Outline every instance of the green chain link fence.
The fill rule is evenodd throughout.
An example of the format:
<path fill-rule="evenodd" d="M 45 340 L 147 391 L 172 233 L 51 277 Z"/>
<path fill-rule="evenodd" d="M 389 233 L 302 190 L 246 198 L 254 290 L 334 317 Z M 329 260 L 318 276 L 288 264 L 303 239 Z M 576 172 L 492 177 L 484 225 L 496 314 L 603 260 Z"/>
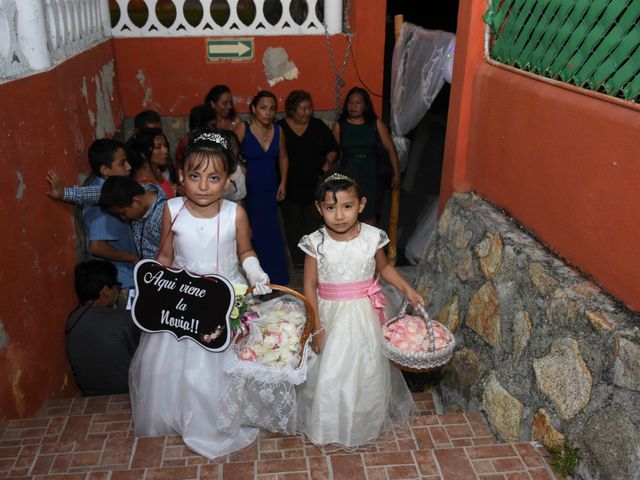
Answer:
<path fill-rule="evenodd" d="M 640 95 L 640 0 L 492 0 L 484 18 L 491 31 L 490 56 L 498 62 L 546 77 L 635 102 Z"/>

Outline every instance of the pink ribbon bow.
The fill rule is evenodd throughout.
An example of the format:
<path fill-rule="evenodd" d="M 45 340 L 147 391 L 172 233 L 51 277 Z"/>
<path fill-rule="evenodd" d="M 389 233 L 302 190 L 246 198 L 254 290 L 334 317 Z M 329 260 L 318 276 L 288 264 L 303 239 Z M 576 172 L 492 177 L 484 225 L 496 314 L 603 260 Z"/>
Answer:
<path fill-rule="evenodd" d="M 379 281 L 379 274 L 366 290 L 366 293 L 370 300 L 372 305 L 377 311 L 379 319 L 381 325 L 385 323 L 384 307 L 386 300 L 382 292 L 382 288 Z"/>
<path fill-rule="evenodd" d="M 385 323 L 384 306 L 386 300 L 383 294 L 379 281 L 379 276 L 374 280 L 369 280 L 341 283 L 318 283 L 318 293 L 319 297 L 327 300 L 349 300 L 368 297 L 372 305 L 377 312 L 381 324 Z"/>

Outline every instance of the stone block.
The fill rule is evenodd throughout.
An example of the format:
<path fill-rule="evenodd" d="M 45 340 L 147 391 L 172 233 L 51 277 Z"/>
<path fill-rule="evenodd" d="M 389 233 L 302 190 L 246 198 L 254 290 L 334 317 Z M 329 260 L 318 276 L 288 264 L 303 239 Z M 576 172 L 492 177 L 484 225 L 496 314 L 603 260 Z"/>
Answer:
<path fill-rule="evenodd" d="M 453 267 L 453 261 L 450 253 L 446 249 L 442 249 L 437 252 L 436 258 L 437 256 L 437 268 L 440 273 L 448 274 L 452 271 Z"/>
<path fill-rule="evenodd" d="M 493 371 L 483 392 L 483 408 L 487 414 L 488 420 L 500 437 L 502 439 L 509 442 L 515 442 L 519 440 L 521 429 L 521 425 L 524 409 L 522 403 L 510 394 L 498 381 L 494 371 Z"/>
<path fill-rule="evenodd" d="M 562 445 L 564 438 L 564 436 L 552 425 L 551 420 L 548 414 L 544 409 L 539 409 L 533 417 L 532 426 L 532 435 L 534 439 L 540 442 L 548 449 L 553 447 L 557 447 Z"/>
<path fill-rule="evenodd" d="M 561 420 L 569 420 L 579 413 L 589 402 L 592 384 L 591 374 L 582 357 L 577 341 L 571 338 L 566 338 L 555 341 L 552 345 L 549 355 L 532 360 L 538 388 L 552 401 Z"/>
<path fill-rule="evenodd" d="M 638 444 L 640 437 L 640 429 L 629 418 L 624 409 L 616 404 L 593 414 L 585 424 L 576 441 L 581 450 L 585 465 L 581 464 L 578 473 L 585 478 L 640 480 L 640 449 Z"/>
<path fill-rule="evenodd" d="M 519 361 L 529 341 L 532 325 L 530 315 L 525 311 L 519 311 L 515 317 L 513 325 L 513 355 L 515 363 Z"/>
<path fill-rule="evenodd" d="M 479 380 L 483 373 L 483 369 L 479 358 L 473 351 L 467 348 L 462 348 L 454 352 L 450 361 L 443 369 L 443 382 L 449 387 L 461 391 L 465 397 L 469 397 L 473 385 Z"/>
<path fill-rule="evenodd" d="M 501 310 L 498 298 L 495 290 L 491 282 L 486 282 L 479 290 L 475 292 L 470 301 L 466 319 L 466 325 L 480 335 L 490 346 L 495 347 L 499 344 L 501 337 Z"/>
<path fill-rule="evenodd" d="M 550 324 L 554 326 L 575 329 L 577 326 L 578 313 L 580 308 L 578 303 L 569 296 L 565 290 L 558 289 L 552 296 L 547 309 L 547 318 Z"/>
<path fill-rule="evenodd" d="M 436 317 L 436 320 L 445 326 L 453 333 L 457 331 L 459 327 L 459 317 L 458 296 L 454 294 L 446 306 L 440 311 Z"/>
<path fill-rule="evenodd" d="M 451 208 L 446 208 L 440 217 L 438 223 L 438 234 L 441 236 L 445 236 L 449 226 L 452 216 Z"/>
<path fill-rule="evenodd" d="M 614 384 L 620 387 L 636 391 L 640 391 L 640 345 L 624 338 L 618 338 L 616 344 L 614 368 Z"/>
<path fill-rule="evenodd" d="M 534 262 L 529 265 L 528 270 L 529 276 L 536 290 L 542 295 L 548 295 L 553 291 L 558 283 L 557 279 L 547 272 L 544 266 L 540 263 Z"/>
<path fill-rule="evenodd" d="M 595 285 L 592 282 L 584 280 L 573 286 L 572 289 L 576 295 L 580 296 L 585 301 L 590 299 L 590 298 L 601 290 Z"/>
<path fill-rule="evenodd" d="M 472 254 L 467 250 L 463 255 L 461 260 L 457 267 L 456 274 L 460 280 L 465 281 L 473 277 L 474 273 L 473 259 Z"/>
<path fill-rule="evenodd" d="M 491 233 L 486 235 L 484 239 L 475 247 L 475 252 L 478 257 L 482 271 L 487 278 L 493 278 L 500 267 L 502 262 L 503 242 L 499 234 Z"/>
<path fill-rule="evenodd" d="M 455 218 L 451 221 L 450 236 L 452 243 L 457 249 L 462 249 L 466 247 L 469 243 L 472 237 L 473 233 L 465 228 L 465 224 L 463 220 L 459 217 L 453 217 Z"/>
<path fill-rule="evenodd" d="M 593 329 L 594 330 L 599 333 L 608 332 L 614 330 L 615 326 L 607 317 L 606 315 L 600 312 L 596 312 L 589 310 L 585 311 L 585 316 Z"/>

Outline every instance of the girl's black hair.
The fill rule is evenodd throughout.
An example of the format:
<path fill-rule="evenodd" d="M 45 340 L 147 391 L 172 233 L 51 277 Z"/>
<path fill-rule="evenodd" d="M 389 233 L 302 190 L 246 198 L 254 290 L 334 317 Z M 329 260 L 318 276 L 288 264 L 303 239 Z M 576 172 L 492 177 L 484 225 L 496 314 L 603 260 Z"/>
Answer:
<path fill-rule="evenodd" d="M 353 188 L 355 191 L 358 199 L 362 199 L 364 196 L 358 183 L 351 177 L 339 172 L 331 171 L 324 174 L 321 178 L 315 192 L 315 199 L 318 204 L 324 201 L 328 192 L 332 195 L 334 202 L 337 202 L 337 192 L 346 191 Z M 317 249 L 318 261 L 320 264 L 324 258 L 324 254 L 322 252 L 322 248 L 324 244 L 324 231 L 321 229 L 322 240 L 319 244 Z M 335 179 L 331 177 L 335 175 Z"/>
<path fill-rule="evenodd" d="M 219 157 L 222 161 L 223 170 L 230 175 L 236 170 L 237 164 L 237 160 L 232 148 L 232 141 L 229 132 L 213 127 L 204 127 L 192 133 L 190 140 L 185 148 L 184 157 L 179 169 L 184 169 L 187 164 L 189 157 L 193 156 L 191 168 L 198 169 L 206 162 L 210 161 L 211 157 L 215 156 Z"/>
<path fill-rule="evenodd" d="M 215 120 L 216 117 L 213 108 L 208 104 L 203 105 L 197 105 L 193 107 L 190 111 L 189 118 L 189 132 L 199 129 L 208 124 L 208 122 Z"/>
<path fill-rule="evenodd" d="M 348 176 L 341 172 L 326 172 L 321 178 L 315 192 L 315 200 L 319 203 L 324 201 L 327 193 L 331 193 L 335 202 L 337 200 L 336 193 L 340 191 L 345 191 L 354 188 L 359 199 L 362 199 L 364 195 L 358 183 L 353 178 Z"/>
<path fill-rule="evenodd" d="M 231 94 L 231 90 L 228 86 L 223 84 L 213 86 L 205 98 L 204 104 L 211 106 L 211 103 L 216 103 L 223 94 L 227 93 Z M 232 108 L 229 113 L 229 118 L 232 119 L 236 118 L 237 115 L 234 108 Z"/>
<path fill-rule="evenodd" d="M 376 120 L 377 116 L 374 110 L 372 102 L 369 93 L 365 89 L 358 87 L 354 87 L 349 90 L 346 96 L 343 104 L 343 108 L 340 115 L 339 119 L 345 119 L 345 120 L 349 118 L 348 106 L 348 102 L 350 98 L 353 94 L 359 94 L 362 96 L 365 108 L 364 109 L 363 115 L 366 122 L 371 122 Z"/>

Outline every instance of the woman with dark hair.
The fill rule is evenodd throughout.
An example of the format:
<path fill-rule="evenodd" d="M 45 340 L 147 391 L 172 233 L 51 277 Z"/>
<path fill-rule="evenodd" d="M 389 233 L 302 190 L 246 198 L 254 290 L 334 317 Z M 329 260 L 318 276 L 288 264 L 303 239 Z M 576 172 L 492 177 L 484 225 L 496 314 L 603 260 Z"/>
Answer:
<path fill-rule="evenodd" d="M 233 99 L 230 88 L 226 85 L 219 84 L 211 88 L 206 97 L 204 103 L 212 108 L 215 114 L 215 125 L 220 129 L 229 130 L 235 133 L 240 138 L 240 134 L 238 129 L 242 129 L 242 122 L 235 110 Z"/>
<path fill-rule="evenodd" d="M 283 285 L 289 284 L 289 278 L 284 245 L 278 215 L 278 202 L 285 199 L 288 170 L 288 159 L 284 136 L 278 124 L 274 124 L 277 108 L 277 100 L 273 93 L 261 90 L 253 99 L 250 105 L 251 120 L 243 124 L 240 147 L 242 156 L 246 162 L 246 182 L 247 194 L 245 198 L 245 207 L 247 211 L 253 236 L 252 242 L 261 264 L 273 283 Z"/>
<path fill-rule="evenodd" d="M 188 130 L 181 138 L 176 149 L 174 162 L 176 171 L 181 168 L 181 164 L 184 158 L 184 150 L 191 137 L 192 132 L 207 126 L 211 126 L 215 125 L 216 117 L 214 110 L 208 105 L 196 105 L 190 110 L 189 119 Z"/>
<path fill-rule="evenodd" d="M 137 156 L 135 165 L 132 165 L 132 178 L 139 183 L 149 183 L 158 184 L 169 198 L 175 197 L 175 184 L 169 181 L 163 172 L 173 170 L 169 157 L 169 144 L 167 138 L 160 129 L 154 128 L 144 128 L 136 135 L 135 139 L 134 148 Z M 172 174 L 169 178 L 173 178 Z"/>
<path fill-rule="evenodd" d="M 334 138 L 340 143 L 341 157 L 341 167 L 355 179 L 361 187 L 367 200 L 365 208 L 361 215 L 361 220 L 375 226 L 380 212 L 382 196 L 386 188 L 398 189 L 400 185 L 400 175 L 398 157 L 392 140 L 386 125 L 376 116 L 371 99 L 367 91 L 358 87 L 353 87 L 347 94 L 340 118 L 333 128 Z M 380 152 L 387 153 L 390 170 L 389 175 L 383 171 L 383 165 L 376 159 Z"/>
<path fill-rule="evenodd" d="M 304 90 L 293 90 L 288 96 L 285 102 L 286 117 L 278 121 L 284 134 L 289 163 L 286 198 L 282 204 L 282 211 L 288 248 L 296 271 L 302 272 L 304 265 L 304 254 L 297 246 L 301 236 L 311 233 L 317 229 L 319 217 L 315 207 L 313 193 L 317 185 L 318 179 L 323 173 L 333 168 L 339 148 L 328 126 L 321 120 L 313 116 L 313 105 L 311 95 Z"/>

